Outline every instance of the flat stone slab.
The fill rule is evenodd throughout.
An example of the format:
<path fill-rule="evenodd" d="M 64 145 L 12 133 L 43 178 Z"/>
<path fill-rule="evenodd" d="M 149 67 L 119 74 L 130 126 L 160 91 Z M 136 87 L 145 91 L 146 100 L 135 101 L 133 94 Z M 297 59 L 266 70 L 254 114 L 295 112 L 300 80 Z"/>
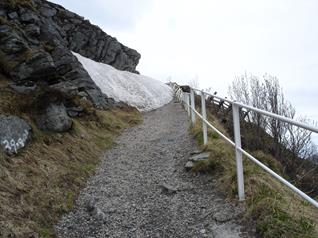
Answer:
<path fill-rule="evenodd" d="M 203 152 L 205 153 L 196 154 L 190 157 L 189 161 L 196 162 L 204 160 L 207 160 L 209 158 L 210 154 L 209 152 Z"/>
<path fill-rule="evenodd" d="M 188 172 L 189 171 L 194 167 L 194 163 L 191 161 L 189 161 L 185 164 L 185 168 Z"/>
<path fill-rule="evenodd" d="M 203 153 L 203 150 L 195 150 L 191 152 L 190 155 L 195 155 Z"/>
<path fill-rule="evenodd" d="M 162 185 L 161 186 L 162 193 L 169 195 L 175 194 L 177 192 L 177 188 L 174 187 L 168 184 L 165 183 Z"/>

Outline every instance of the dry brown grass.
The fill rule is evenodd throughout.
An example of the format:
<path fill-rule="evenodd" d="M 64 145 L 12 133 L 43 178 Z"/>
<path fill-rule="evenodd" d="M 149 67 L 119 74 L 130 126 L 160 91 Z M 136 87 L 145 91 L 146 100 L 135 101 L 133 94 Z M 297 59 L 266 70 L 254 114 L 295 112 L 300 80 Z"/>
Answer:
<path fill-rule="evenodd" d="M 244 176 L 246 199 L 244 203 L 246 208 L 245 219 L 248 221 L 254 220 L 256 224 L 258 233 L 263 237 L 313 237 L 318 237 L 318 214 L 316 209 L 290 190 L 246 158 L 244 158 Z M 237 202 L 237 189 L 236 170 L 234 149 L 220 137 L 209 129 L 209 141 L 207 146 L 203 147 L 202 142 L 202 123 L 197 121 L 196 125 L 190 129 L 191 132 L 197 140 L 200 146 L 211 154 L 209 161 L 205 163 L 209 170 L 214 167 L 213 174 L 217 174 L 219 186 L 223 191 L 233 202 Z M 251 153 L 253 154 L 276 172 L 284 176 L 281 164 L 271 156 L 263 153 L 262 151 L 256 151 Z M 225 130 L 214 116 L 208 115 L 210 122 L 220 130 L 226 134 Z M 201 171 L 206 172 L 207 168 L 200 164 L 194 168 L 195 172 Z"/>
<path fill-rule="evenodd" d="M 33 133 L 33 139 L 28 147 L 15 156 L 9 157 L 0 153 L 0 237 L 6 237 L 12 233 L 17 237 L 54 237 L 53 225 L 62 214 L 70 210 L 80 190 L 84 185 L 87 179 L 94 171 L 100 160 L 102 152 L 114 145 L 116 136 L 125 128 L 135 125 L 141 121 L 141 117 L 138 111 L 132 108 L 118 109 L 106 111 L 96 111 L 86 102 L 81 102 L 89 112 L 87 116 L 75 120 L 72 130 L 68 133 L 57 134 L 39 131 L 35 126 L 31 117 L 25 109 L 28 97 L 16 94 L 9 88 L 6 80 L 0 79 L 0 113 L 20 116 L 26 120 L 32 125 Z"/>

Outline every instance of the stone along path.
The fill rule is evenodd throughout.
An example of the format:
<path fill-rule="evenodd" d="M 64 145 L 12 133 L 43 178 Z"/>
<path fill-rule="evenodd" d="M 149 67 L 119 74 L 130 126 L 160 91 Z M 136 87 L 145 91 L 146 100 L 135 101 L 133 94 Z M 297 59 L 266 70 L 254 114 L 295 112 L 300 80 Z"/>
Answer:
<path fill-rule="evenodd" d="M 225 201 L 223 196 L 218 193 L 212 177 L 207 175 L 201 175 L 197 176 L 185 171 L 184 166 L 192 151 L 197 149 L 194 141 L 188 133 L 188 119 L 186 113 L 182 108 L 180 104 L 171 102 L 170 104 L 151 112 L 145 113 L 143 124 L 127 130 L 118 139 L 116 147 L 106 153 L 104 159 L 95 175 L 88 181 L 87 186 L 82 192 L 73 211 L 62 218 L 56 227 L 57 236 L 62 238 L 77 237 L 184 237 L 250 237 L 243 226 L 237 224 L 240 210 Z"/>

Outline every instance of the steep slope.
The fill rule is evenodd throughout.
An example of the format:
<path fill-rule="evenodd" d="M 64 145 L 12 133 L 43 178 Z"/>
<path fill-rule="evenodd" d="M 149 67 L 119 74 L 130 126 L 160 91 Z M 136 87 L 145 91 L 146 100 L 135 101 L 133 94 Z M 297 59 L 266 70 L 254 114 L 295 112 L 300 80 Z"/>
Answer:
<path fill-rule="evenodd" d="M 16 94 L 25 96 L 26 101 L 20 101 L 13 107 L 23 107 L 24 111 L 31 120 L 20 120 L 13 110 L 7 108 L 0 113 L 0 123 L 5 123 L 4 128 L 10 128 L 0 135 L 0 148 L 9 154 L 15 153 L 29 142 L 32 136 L 29 124 L 35 122 L 38 129 L 55 132 L 62 132 L 69 131 L 72 127 L 72 118 L 85 114 L 84 109 L 78 102 L 82 100 L 89 100 L 96 109 L 109 109 L 123 106 L 122 102 L 115 102 L 108 94 L 107 89 L 102 92 L 74 55 L 73 51 L 100 62 L 107 63 L 120 70 L 135 72 L 140 56 L 138 52 L 125 46 L 82 17 L 65 9 L 61 6 L 42 0 L 2 0 L 0 4 L 0 79 L 4 79 L 7 88 L 11 88 Z"/>
<path fill-rule="evenodd" d="M 0 5 L 0 70 L 3 73 L 16 84 L 20 86 L 40 85 L 52 88 L 65 93 L 88 98 L 96 107 L 107 107 L 109 104 L 107 100 L 107 95 L 103 94 L 77 60 L 70 50 L 77 52 L 96 61 L 107 63 L 120 70 L 126 70 L 135 72 L 140 56 L 138 52 L 123 45 L 114 38 L 102 31 L 99 27 L 92 25 L 89 21 L 78 15 L 69 11 L 58 5 L 42 0 L 1 0 Z"/>
<path fill-rule="evenodd" d="M 166 104 L 172 100 L 172 91 L 170 87 L 159 81 L 145 76 L 135 74 L 125 71 L 120 71 L 106 64 L 96 62 L 75 53 L 74 54 L 82 64 L 96 84 L 104 93 L 118 101 L 122 101 L 130 105 L 138 108 L 139 110 L 144 111 L 155 109 Z"/>
<path fill-rule="evenodd" d="M 143 109 L 148 110 L 159 106 L 167 102 L 171 96 L 165 85 L 153 80 L 147 84 L 148 78 L 131 73 L 137 73 L 136 69 L 140 56 L 138 52 L 123 45 L 87 20 L 55 4 L 42 0 L 0 0 L 0 175 L 0 237 L 54 237 L 53 225 L 60 216 L 72 208 L 73 202 L 89 176 L 98 164 L 101 154 L 115 144 L 115 139 L 124 129 L 138 124 L 142 119 L 139 110 L 117 100 L 124 100 Z M 104 71 L 105 75 L 94 81 L 72 52 L 76 52 L 93 60 L 109 64 Z M 113 78 L 120 79 L 120 83 L 130 86 L 125 88 L 112 81 Z M 149 83 L 154 83 L 154 89 L 150 88 Z M 135 101 L 138 93 L 143 95 Z M 102 83 L 108 79 L 112 83 Z M 109 85 L 101 90 L 102 85 Z M 131 71 L 125 73 L 119 70 Z M 121 95 L 131 95 L 126 98 Z"/>
<path fill-rule="evenodd" d="M 317 209 L 297 195 L 287 187 L 244 156 L 243 155 L 244 173 L 245 200 L 244 204 L 245 210 L 244 220 L 255 225 L 259 237 L 271 238 L 273 237 L 314 238 L 318 237 L 318 216 Z M 220 190 L 227 194 L 228 199 L 233 199 L 237 202 L 237 177 L 235 157 L 235 152 L 234 148 L 215 132 L 209 129 L 208 132 L 208 144 L 203 146 L 202 124 L 201 120 L 197 120 L 195 125 L 191 127 L 191 132 L 202 149 L 211 153 L 211 155 L 208 160 L 199 162 L 193 167 L 193 172 L 200 173 L 208 173 L 215 178 L 217 174 L 216 181 Z M 227 128 L 228 121 L 225 112 L 221 112 L 219 105 L 215 105 L 215 111 L 208 101 L 207 114 L 208 121 L 229 138 L 231 133 Z M 264 164 L 286 179 L 288 178 L 280 161 L 276 160 L 271 154 L 260 150 L 247 150 Z M 200 96 L 197 99 L 197 110 L 200 110 L 201 104 Z M 252 137 L 255 138 L 255 133 Z"/>
<path fill-rule="evenodd" d="M 93 173 L 102 153 L 113 145 L 115 139 L 124 129 L 135 125 L 142 120 L 139 111 L 121 102 L 116 102 L 98 87 L 71 51 L 78 52 L 95 60 L 108 63 L 119 69 L 135 72 L 140 56 L 138 52 L 123 45 L 83 18 L 59 6 L 43 0 L 0 0 L 0 171 L 0 237 L 54 237 L 52 229 L 59 216 L 71 208 L 74 200 L 88 177 Z"/>
<path fill-rule="evenodd" d="M 97 110 L 86 100 L 81 100 L 80 104 L 85 110 L 84 116 L 73 118 L 73 126 L 68 133 L 53 133 L 39 130 L 28 113 L 26 113 L 24 108 L 32 97 L 32 95 L 19 95 L 9 87 L 5 86 L 4 81 L 0 79 L 0 114 L 13 114 L 19 116 L 29 123 L 32 130 L 32 137 L 27 147 L 16 154 L 10 156 L 0 151 L 0 237 L 14 237 L 18 238 L 35 237 L 54 237 L 53 226 L 60 216 L 71 209 L 74 201 L 85 184 L 88 177 L 92 175 L 104 152 L 115 144 L 115 139 L 124 129 L 135 125 L 142 120 L 139 112 L 134 108 L 129 107 L 115 108 L 108 110 Z"/>

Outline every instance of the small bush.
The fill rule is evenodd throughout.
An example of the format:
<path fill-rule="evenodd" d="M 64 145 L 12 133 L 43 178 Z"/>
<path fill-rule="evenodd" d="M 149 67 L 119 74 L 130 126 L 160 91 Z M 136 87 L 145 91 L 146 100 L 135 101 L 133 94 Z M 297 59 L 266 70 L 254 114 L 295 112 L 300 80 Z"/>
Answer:
<path fill-rule="evenodd" d="M 192 172 L 197 173 L 211 173 L 215 172 L 215 171 L 219 166 L 218 167 L 218 162 L 212 159 L 207 159 L 209 160 L 204 160 L 195 162 L 195 164 L 192 170 Z"/>
<path fill-rule="evenodd" d="M 289 213 L 278 207 L 274 207 L 272 210 L 265 215 L 264 214 L 258 218 L 258 222 L 257 229 L 259 233 L 263 234 L 264 238 L 281 237 L 287 237 L 285 238 L 294 237 L 310 237 L 314 238 L 316 236 L 313 234 L 314 226 L 313 222 L 309 219 L 302 216 L 300 218 L 296 218 L 289 215 Z"/>

